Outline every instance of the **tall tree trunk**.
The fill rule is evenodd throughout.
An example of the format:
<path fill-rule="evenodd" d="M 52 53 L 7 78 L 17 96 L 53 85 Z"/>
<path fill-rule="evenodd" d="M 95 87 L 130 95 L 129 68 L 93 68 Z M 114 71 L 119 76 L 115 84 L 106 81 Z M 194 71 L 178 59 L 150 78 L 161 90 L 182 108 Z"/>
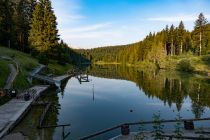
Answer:
<path fill-rule="evenodd" d="M 182 86 L 182 82 L 183 81 L 179 80 L 179 92 L 181 95 Z"/>
<path fill-rule="evenodd" d="M 199 55 L 201 55 L 202 47 L 202 34 L 200 30 L 200 44 L 199 51 Z"/>
<path fill-rule="evenodd" d="M 8 46 L 10 49 L 11 45 L 11 42 L 9 38 L 8 42 Z"/>
<path fill-rule="evenodd" d="M 180 52 L 180 54 L 182 54 L 183 48 L 183 42 L 181 40 Z"/>
<path fill-rule="evenodd" d="M 167 51 L 167 47 L 166 42 L 164 46 L 164 47 L 166 55 L 168 54 Z"/>
<path fill-rule="evenodd" d="M 171 49 L 171 56 L 173 56 L 173 51 L 174 47 L 173 44 L 173 40 L 172 38 Z"/>

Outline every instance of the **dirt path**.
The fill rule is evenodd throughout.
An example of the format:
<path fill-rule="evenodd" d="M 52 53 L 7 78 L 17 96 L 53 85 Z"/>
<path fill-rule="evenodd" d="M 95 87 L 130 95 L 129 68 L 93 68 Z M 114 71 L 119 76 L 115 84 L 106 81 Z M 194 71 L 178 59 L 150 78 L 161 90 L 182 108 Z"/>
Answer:
<path fill-rule="evenodd" d="M 10 72 L 10 73 L 5 83 L 4 89 L 9 90 L 7 89 L 11 89 L 14 81 L 18 73 L 18 72 L 13 64 L 9 64 Z"/>
<path fill-rule="evenodd" d="M 12 88 L 13 84 L 13 83 L 15 79 L 18 74 L 18 68 L 19 70 L 18 65 L 18 63 L 12 58 L 8 56 L 0 56 L 0 60 L 1 59 L 9 61 L 12 61 L 14 64 L 10 64 L 8 65 L 10 70 L 10 73 L 6 81 L 5 80 L 5 84 L 4 89 L 8 90 Z M 15 64 L 15 66 L 13 65 Z"/>

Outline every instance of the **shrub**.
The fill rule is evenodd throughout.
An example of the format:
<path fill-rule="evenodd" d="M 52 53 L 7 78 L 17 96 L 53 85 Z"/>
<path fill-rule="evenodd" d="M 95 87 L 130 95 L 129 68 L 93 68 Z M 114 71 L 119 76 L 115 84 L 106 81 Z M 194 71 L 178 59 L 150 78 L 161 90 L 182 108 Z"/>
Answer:
<path fill-rule="evenodd" d="M 46 65 L 48 65 L 49 61 L 48 57 L 46 56 L 48 55 L 40 54 L 38 57 L 39 63 Z"/>
<path fill-rule="evenodd" d="M 178 64 L 177 69 L 184 72 L 190 72 L 194 71 L 194 69 L 191 64 L 190 61 L 191 60 L 186 59 L 182 59 Z"/>

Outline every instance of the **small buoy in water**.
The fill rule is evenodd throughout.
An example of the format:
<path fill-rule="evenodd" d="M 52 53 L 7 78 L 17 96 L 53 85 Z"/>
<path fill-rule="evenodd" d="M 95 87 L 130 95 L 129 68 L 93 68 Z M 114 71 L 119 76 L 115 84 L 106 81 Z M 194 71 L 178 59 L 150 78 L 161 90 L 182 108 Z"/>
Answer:
<path fill-rule="evenodd" d="M 130 108 L 130 112 L 133 112 L 132 108 L 131 110 Z"/>

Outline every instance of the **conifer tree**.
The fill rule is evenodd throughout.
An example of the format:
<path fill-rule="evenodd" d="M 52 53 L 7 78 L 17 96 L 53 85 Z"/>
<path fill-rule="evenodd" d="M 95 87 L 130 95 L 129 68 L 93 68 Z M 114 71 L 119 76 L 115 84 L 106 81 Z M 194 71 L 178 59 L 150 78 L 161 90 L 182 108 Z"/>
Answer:
<path fill-rule="evenodd" d="M 59 41 L 58 34 L 56 19 L 56 15 L 55 17 L 54 12 L 52 9 L 51 3 L 50 0 L 40 0 L 36 6 L 36 7 L 33 13 L 33 19 L 32 21 L 30 33 L 29 40 L 33 49 L 39 52 L 44 53 L 48 52 L 58 44 L 58 39 Z"/>
<path fill-rule="evenodd" d="M 197 20 L 195 22 L 195 30 L 198 31 L 199 35 L 199 55 L 203 54 L 202 53 L 202 42 L 205 29 L 205 26 L 208 22 L 206 18 L 204 17 L 203 13 L 200 13 Z"/>
<path fill-rule="evenodd" d="M 12 18 L 13 10 L 12 3 L 8 0 L 1 0 L 0 3 L 0 44 L 7 46 L 10 48 L 11 47 L 12 39 L 12 35 L 13 31 L 12 27 L 13 23 Z"/>
<path fill-rule="evenodd" d="M 54 49 L 57 44 L 58 46 L 58 39 L 59 41 L 58 35 L 57 24 L 56 20 L 56 16 L 54 14 L 54 10 L 53 12 L 50 0 L 45 0 L 44 15 L 44 27 L 43 34 L 44 42 L 43 44 L 44 50 L 49 50 Z"/>
<path fill-rule="evenodd" d="M 43 40 L 44 42 L 43 34 L 44 26 L 43 22 L 44 16 L 44 1 L 42 0 L 40 0 L 37 4 L 33 13 L 33 17 L 31 25 L 31 29 L 29 35 L 29 41 L 32 49 L 37 51 L 40 52 L 44 52 L 45 50 L 43 48 Z"/>
<path fill-rule="evenodd" d="M 169 35 L 170 45 L 170 53 L 172 57 L 174 53 L 174 25 L 172 24 L 169 31 Z"/>
<path fill-rule="evenodd" d="M 179 54 L 182 54 L 183 52 L 183 45 L 184 33 L 185 29 L 183 21 L 181 21 L 178 27 L 178 33 L 180 44 L 180 50 Z"/>

